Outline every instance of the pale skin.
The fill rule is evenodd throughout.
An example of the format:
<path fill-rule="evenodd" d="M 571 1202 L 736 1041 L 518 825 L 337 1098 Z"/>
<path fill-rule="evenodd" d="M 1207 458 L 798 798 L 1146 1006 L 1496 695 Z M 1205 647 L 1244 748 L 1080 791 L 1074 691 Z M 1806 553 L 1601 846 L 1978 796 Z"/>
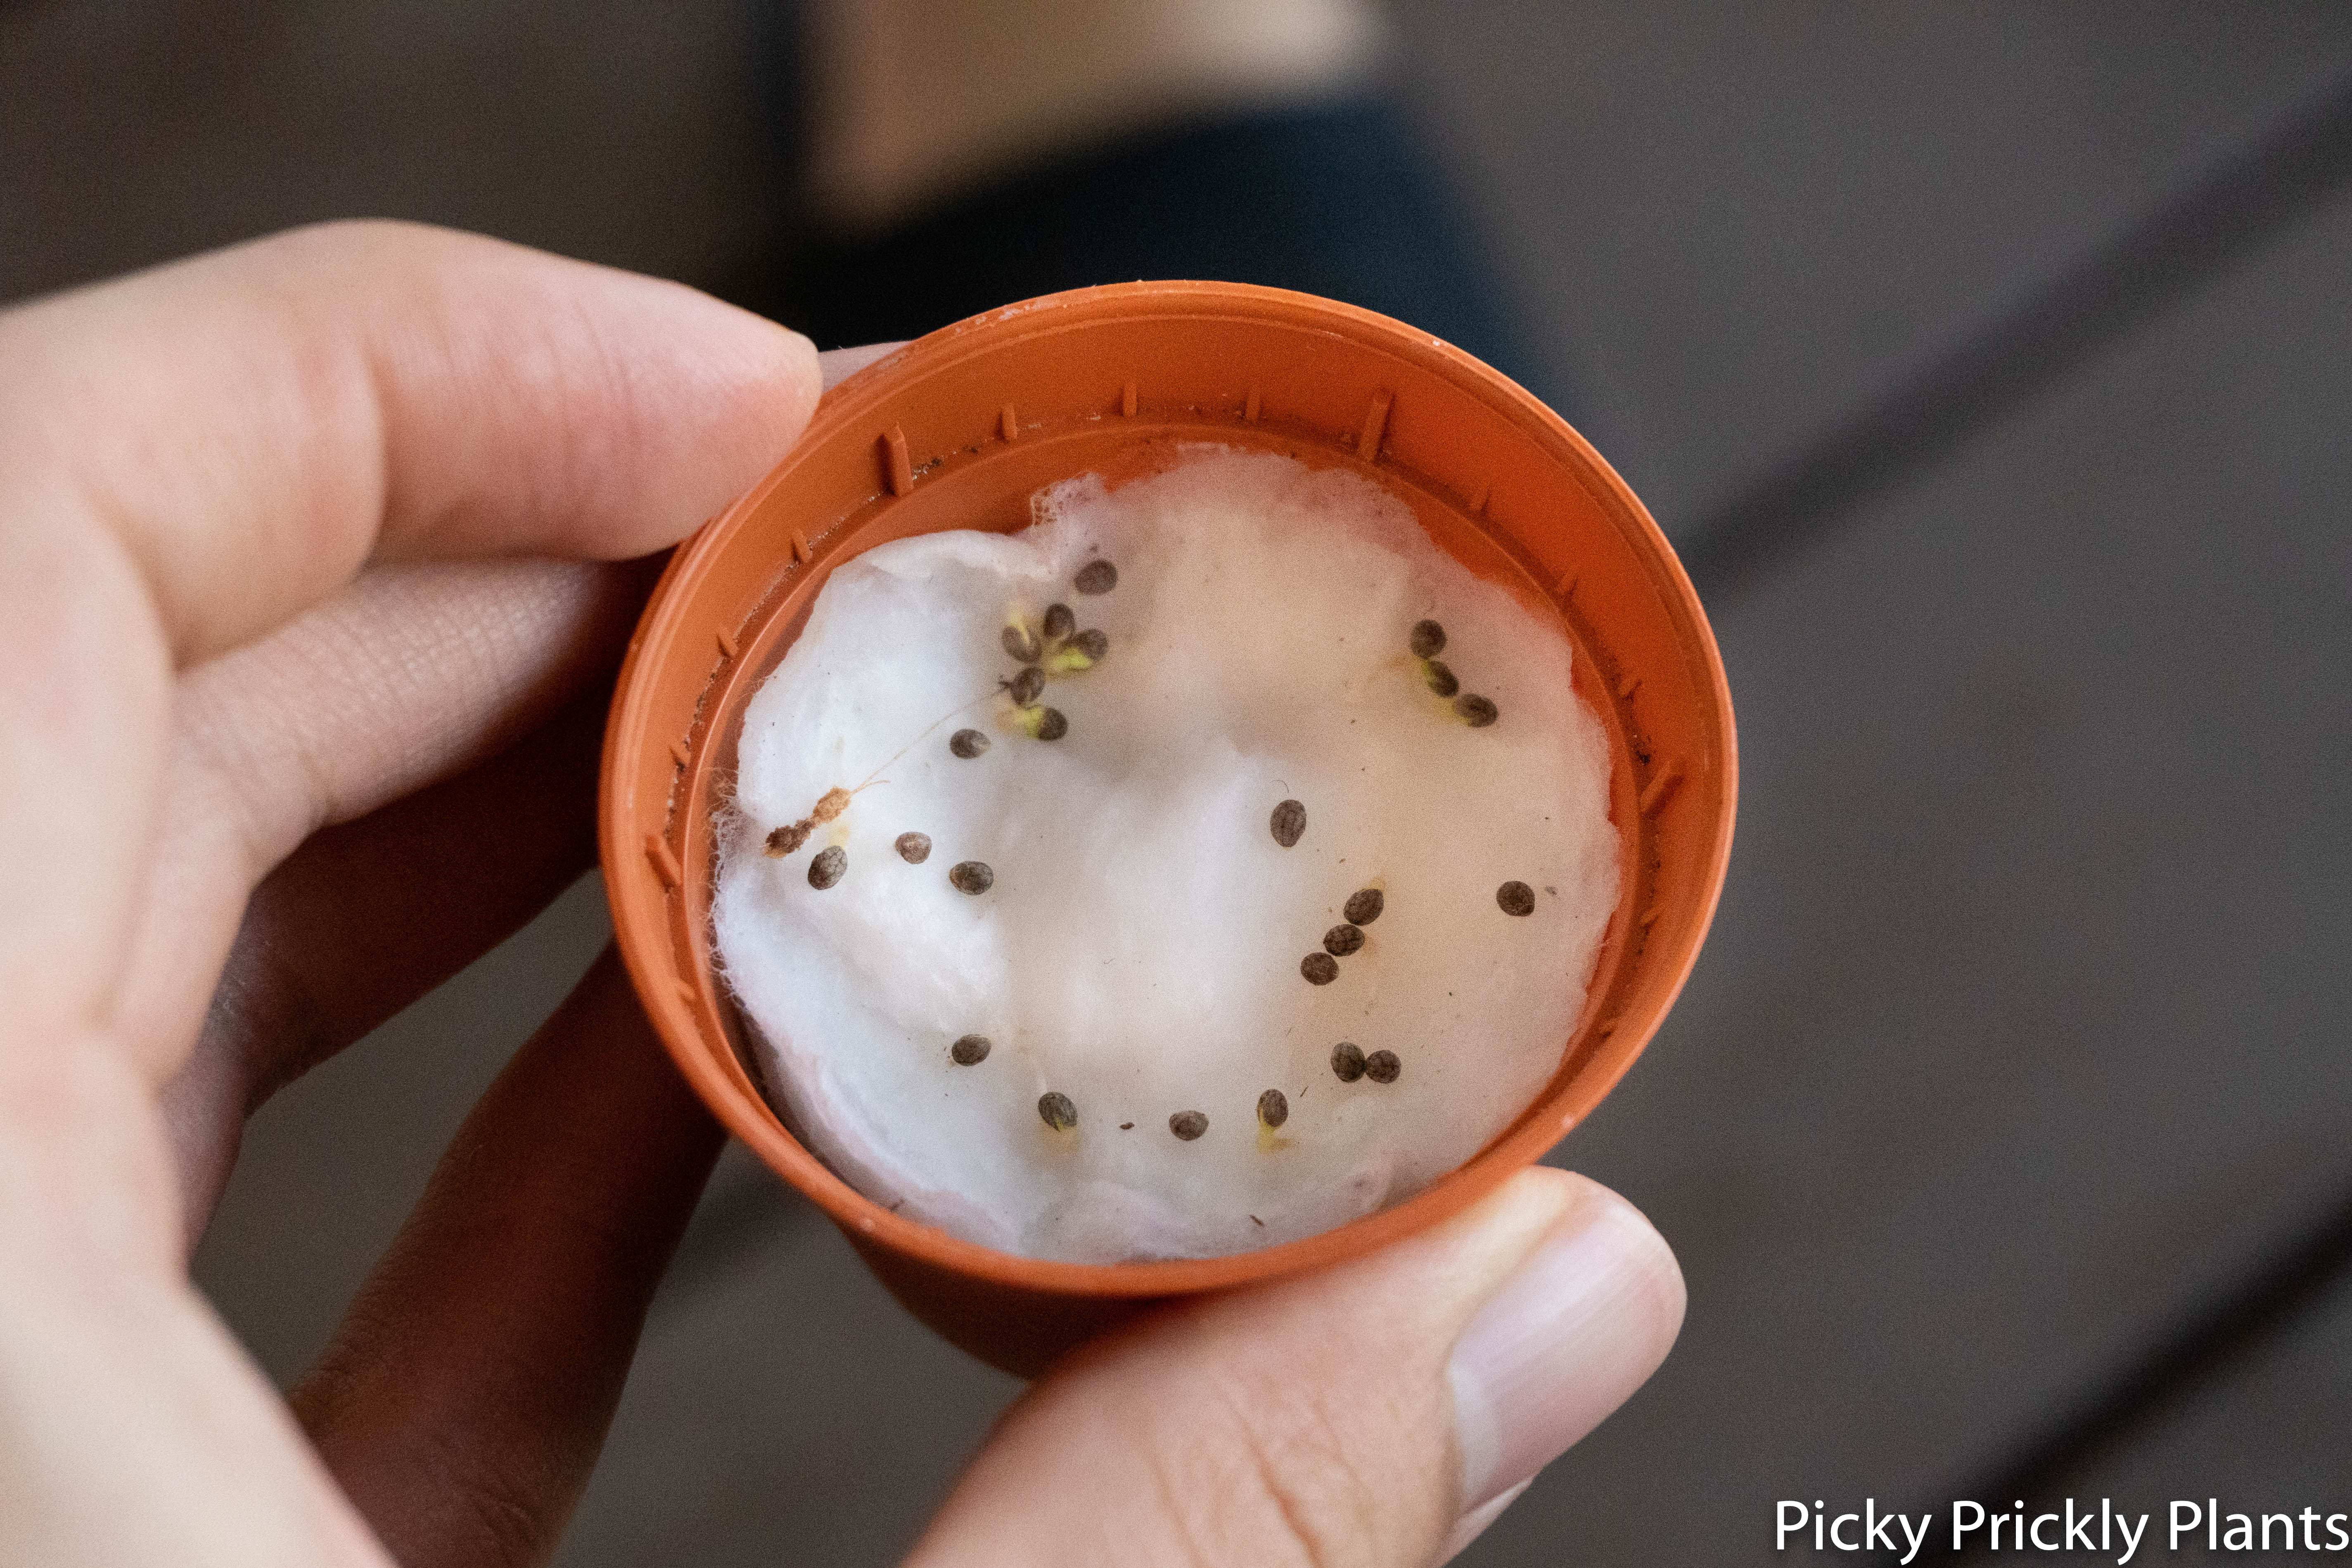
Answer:
<path fill-rule="evenodd" d="M 186 1274 L 252 1109 L 511 931 L 592 862 L 594 754 L 614 665 L 650 579 L 633 560 L 677 541 L 771 466 L 805 424 L 828 370 L 804 339 L 684 289 L 442 231 L 364 224 L 299 232 L 0 313 L 0 1564 L 509 1565 L 546 1562 L 595 1460 L 653 1290 L 718 1152 L 721 1134 L 669 1068 L 609 952 L 483 1098 L 320 1364 L 281 1396 L 215 1318 Z M 1549 1238 L 1605 1220 L 1625 1276 L 1624 1307 L 1591 1324 L 1558 1397 L 1600 1419 L 1664 1356 L 1683 1309 L 1671 1255 L 1620 1200 L 1573 1175 L 1538 1170 L 1435 1231 L 1339 1269 L 1170 1311 L 1073 1357 L 1021 1399 L 976 1458 L 909 1560 L 924 1563 L 1435 1563 L 1492 1515 L 1465 1508 L 1446 1358 L 1478 1307 Z"/>

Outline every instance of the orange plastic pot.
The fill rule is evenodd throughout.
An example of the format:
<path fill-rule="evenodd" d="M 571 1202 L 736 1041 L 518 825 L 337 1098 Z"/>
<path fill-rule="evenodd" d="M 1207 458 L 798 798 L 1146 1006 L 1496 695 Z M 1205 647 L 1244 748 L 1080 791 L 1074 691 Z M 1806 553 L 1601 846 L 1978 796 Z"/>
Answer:
<path fill-rule="evenodd" d="M 646 1008 L 680 1069 L 730 1131 L 832 1217 L 888 1289 L 923 1321 L 980 1358 L 1022 1374 L 1154 1301 L 1266 1280 L 1360 1255 L 1456 1213 L 1539 1157 L 1595 1106 L 1637 1056 L 1670 1007 L 1698 952 L 1726 870 L 1734 816 L 1737 752 L 1727 688 L 1708 624 L 1665 540 L 1627 486 L 1562 419 L 1500 374 L 1406 324 L 1313 296 L 1219 282 L 1144 282 L 1079 290 L 1010 306 L 938 331 L 869 367 L 827 395 L 804 436 L 775 470 L 680 548 L 649 603 L 621 677 L 604 760 L 600 837 L 618 942 Z M 741 710 L 796 636 L 831 569 L 875 544 L 929 531 L 1025 527 L 1034 490 L 1088 470 L 1117 483 L 1164 465 L 1177 441 L 1285 451 L 1311 465 L 1352 467 L 1408 501 L 1433 539 L 1482 576 L 1557 608 L 1575 646 L 1575 682 L 1612 739 L 1612 812 L 1622 844 L 1622 898 L 1601 949 L 1586 1009 L 1540 1097 L 1476 1156 L 1407 1202 L 1304 1241 L 1220 1258 L 1102 1266 L 1042 1261 L 992 1250 L 895 1215 L 852 1189 L 793 1135 L 766 1091 L 750 1030 L 714 976 L 708 920 L 716 863 L 713 809 L 733 771 Z"/>

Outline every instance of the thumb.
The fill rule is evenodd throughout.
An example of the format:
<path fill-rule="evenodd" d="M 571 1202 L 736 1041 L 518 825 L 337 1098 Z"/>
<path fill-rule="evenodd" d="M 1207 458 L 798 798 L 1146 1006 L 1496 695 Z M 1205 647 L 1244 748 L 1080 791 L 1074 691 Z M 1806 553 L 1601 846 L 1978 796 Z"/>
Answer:
<path fill-rule="evenodd" d="M 1444 1562 L 1484 1528 L 1543 1466 L 1612 1412 L 1659 1365 L 1680 1327 L 1685 1300 L 1681 1275 L 1663 1239 L 1622 1198 L 1580 1176 L 1541 1168 L 1524 1173 L 1459 1218 L 1377 1254 L 1316 1275 L 1179 1307 L 1077 1353 L 1013 1406 L 909 1559 L 912 1565 L 1110 1563 L 1188 1568 L 1245 1563 L 1423 1565 Z"/>

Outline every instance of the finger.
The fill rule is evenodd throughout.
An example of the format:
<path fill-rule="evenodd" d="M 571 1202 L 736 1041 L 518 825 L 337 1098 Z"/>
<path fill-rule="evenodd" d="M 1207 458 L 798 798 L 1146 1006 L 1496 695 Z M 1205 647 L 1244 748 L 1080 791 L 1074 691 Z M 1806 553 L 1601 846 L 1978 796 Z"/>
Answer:
<path fill-rule="evenodd" d="M 1584 1178 L 1541 1168 L 1524 1173 L 1467 1215 L 1392 1248 L 1321 1274 L 1177 1309 L 1080 1352 L 1029 1394 L 1002 1423 L 910 1559 L 910 1564 L 1052 1564 L 1109 1561 L 1147 1565 L 1354 1563 L 1423 1567 L 1465 1544 L 1508 1494 L 1615 1408 L 1656 1368 L 1678 1331 L 1685 1300 L 1680 1275 L 1664 1243 L 1631 1205 Z"/>
<path fill-rule="evenodd" d="M 823 387 L 827 391 L 870 365 L 883 360 L 905 346 L 905 341 L 825 351 L 819 355 Z"/>
<path fill-rule="evenodd" d="M 399 1238 L 365 1285 L 319 1366 L 294 1389 L 289 1401 L 342 1488 L 406 1568 L 498 1568 L 545 1561 L 587 1478 L 608 1426 L 650 1299 L 718 1153 L 721 1135 L 663 1055 L 610 951 L 497 1080 L 458 1133 Z"/>

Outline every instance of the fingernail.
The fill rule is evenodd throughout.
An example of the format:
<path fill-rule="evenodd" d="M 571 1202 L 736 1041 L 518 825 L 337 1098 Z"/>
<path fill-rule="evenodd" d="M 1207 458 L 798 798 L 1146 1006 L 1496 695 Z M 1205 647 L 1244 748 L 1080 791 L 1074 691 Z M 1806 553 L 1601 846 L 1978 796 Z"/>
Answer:
<path fill-rule="evenodd" d="M 1474 1542 L 1533 1483 L 1531 1479 L 1507 1489 L 1483 1505 L 1468 1511 L 1459 1520 L 1437 1561 L 1441 1568 Z"/>
<path fill-rule="evenodd" d="M 1671 1254 L 1647 1221 L 1626 1202 L 1596 1186 L 1536 1253 L 1484 1304 L 1456 1343 L 1448 1368 L 1463 1465 L 1463 1510 L 1465 1519 L 1530 1479 L 1548 1463 L 1592 1429 L 1648 1378 L 1671 1346 L 1682 1317 L 1683 1285 Z"/>

